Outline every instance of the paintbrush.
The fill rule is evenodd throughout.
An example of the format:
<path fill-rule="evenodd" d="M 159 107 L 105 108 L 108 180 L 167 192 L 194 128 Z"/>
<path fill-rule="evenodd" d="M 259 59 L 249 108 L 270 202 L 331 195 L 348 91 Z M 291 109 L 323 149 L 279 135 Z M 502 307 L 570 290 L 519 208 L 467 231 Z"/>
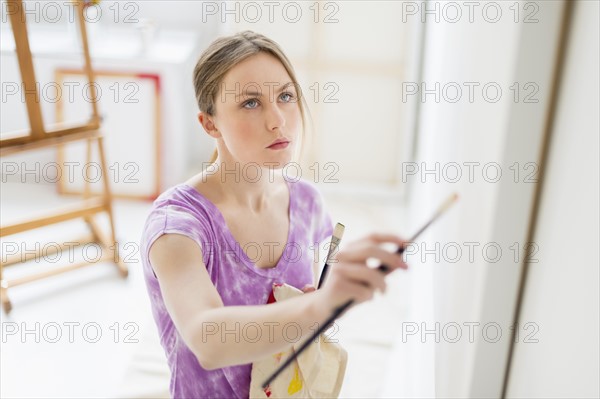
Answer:
<path fill-rule="evenodd" d="M 333 255 L 337 249 L 341 240 L 343 236 L 345 227 L 342 223 L 337 223 L 332 236 L 328 253 L 325 264 L 320 277 L 318 284 L 317 289 L 321 287 L 324 281 L 329 268 L 329 264 Z"/>
<path fill-rule="evenodd" d="M 425 224 L 412 236 L 408 242 L 414 242 L 419 235 L 428 227 L 440 216 L 451 207 L 458 198 L 458 194 L 455 193 L 450 196 L 439 206 L 437 210 L 427 223 Z M 377 267 L 379 268 L 377 269 L 385 273 L 389 272 L 390 268 L 389 266 L 383 264 Z M 399 247 L 396 253 L 401 255 L 405 251 L 405 247 Z"/>
<path fill-rule="evenodd" d="M 311 337 L 304 342 L 293 355 L 288 358 L 262 385 L 263 389 L 267 387 L 275 378 L 305 350 L 315 338 L 319 336 L 328 329 L 331 324 L 345 311 L 354 303 L 354 300 L 350 300 L 345 303 L 334 310 L 331 316 L 313 333 Z M 408 242 L 414 242 L 418 236 L 440 216 L 451 207 L 452 204 L 458 199 L 458 195 L 455 193 L 450 196 L 447 200 L 442 203 L 430 220 L 415 233 Z M 376 269 L 385 274 L 389 274 L 393 268 L 381 263 Z M 397 254 L 401 254 L 405 251 L 405 246 L 400 246 L 396 252 Z"/>

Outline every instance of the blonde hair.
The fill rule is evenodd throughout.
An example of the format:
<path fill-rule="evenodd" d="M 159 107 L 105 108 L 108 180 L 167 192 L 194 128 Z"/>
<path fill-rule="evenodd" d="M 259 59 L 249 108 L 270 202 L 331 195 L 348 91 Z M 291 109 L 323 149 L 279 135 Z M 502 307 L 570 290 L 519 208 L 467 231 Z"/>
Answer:
<path fill-rule="evenodd" d="M 278 44 L 274 41 L 261 34 L 247 30 L 229 36 L 217 38 L 201 55 L 194 69 L 193 78 L 197 104 L 200 110 L 211 116 L 215 114 L 215 104 L 219 91 L 220 86 L 227 72 L 240 62 L 253 55 L 263 52 L 268 53 L 278 59 L 286 70 L 296 89 L 298 97 L 298 104 L 302 122 L 301 141 L 301 154 L 304 149 L 302 138 L 305 134 L 305 128 L 307 107 L 291 63 Z M 217 158 L 218 152 L 216 148 L 209 163 L 213 163 Z"/>

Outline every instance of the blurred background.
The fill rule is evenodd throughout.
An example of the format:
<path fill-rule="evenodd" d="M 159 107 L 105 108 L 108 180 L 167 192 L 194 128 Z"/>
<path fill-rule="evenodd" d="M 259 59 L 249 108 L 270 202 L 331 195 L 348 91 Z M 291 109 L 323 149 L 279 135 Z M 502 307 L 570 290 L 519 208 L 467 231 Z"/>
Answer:
<path fill-rule="evenodd" d="M 211 1 L 108 1 L 90 2 L 84 10 L 104 141 L 106 168 L 100 168 L 100 153 L 93 147 L 88 161 L 85 140 L 1 154 L 2 293 L 3 297 L 0 386 L 1 397 L 168 397 L 169 372 L 152 317 L 142 275 L 139 246 L 143 224 L 154 199 L 166 189 L 200 172 L 209 160 L 215 145 L 198 123 L 191 73 L 200 54 L 214 38 L 250 28 L 277 40 L 294 65 L 311 114 L 305 156 L 291 173 L 317 185 L 334 220 L 346 225 L 345 242 L 377 230 L 410 237 L 451 193 L 459 194 L 459 202 L 406 249 L 409 270 L 388 277 L 388 293 L 354 309 L 339 320 L 333 335 L 348 351 L 349 361 L 341 397 L 600 397 L 599 299 L 599 69 L 599 1 L 277 1 L 273 2 Z M 93 94 L 85 75 L 75 7 L 68 1 L 25 1 L 24 8 L 43 123 L 76 124 L 91 118 Z M 114 227 L 121 260 L 130 273 L 124 279 L 101 245 L 59 246 L 65 242 L 75 242 L 94 225 L 74 218 L 14 233 L 8 226 L 46 215 L 54 207 L 75 207 L 89 180 L 92 194 L 103 194 L 102 173 L 109 179 Z M 3 0 L 1 18 L 1 139 L 29 129 L 26 86 L 22 82 L 11 24 L 14 3 Z M 27 278 L 84 260 L 90 265 L 32 281 Z M 110 218 L 100 213 L 96 227 L 110 232 Z"/>

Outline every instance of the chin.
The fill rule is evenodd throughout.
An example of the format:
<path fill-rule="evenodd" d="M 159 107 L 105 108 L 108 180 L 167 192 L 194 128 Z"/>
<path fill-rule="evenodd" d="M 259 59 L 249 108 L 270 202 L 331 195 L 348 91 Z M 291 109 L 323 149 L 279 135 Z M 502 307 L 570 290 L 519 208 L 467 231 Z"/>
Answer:
<path fill-rule="evenodd" d="M 270 162 L 276 162 L 282 165 L 286 164 L 293 161 L 294 149 L 288 149 L 277 151 L 267 155 L 271 155 L 263 158 L 265 163 Z M 278 166 L 281 167 L 283 166 Z"/>
<path fill-rule="evenodd" d="M 285 159 L 279 159 L 267 160 L 262 164 L 264 168 L 269 169 L 278 170 L 283 169 L 286 165 L 292 161 L 292 157 L 290 155 L 289 157 L 285 157 Z"/>

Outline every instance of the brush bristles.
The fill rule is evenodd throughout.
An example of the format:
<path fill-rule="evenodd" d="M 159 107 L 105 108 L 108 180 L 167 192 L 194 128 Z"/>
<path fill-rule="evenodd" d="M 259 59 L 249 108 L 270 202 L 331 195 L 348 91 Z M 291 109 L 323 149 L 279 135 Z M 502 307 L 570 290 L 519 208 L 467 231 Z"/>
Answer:
<path fill-rule="evenodd" d="M 454 193 L 441 205 L 438 211 L 438 214 L 446 211 L 458 198 L 458 194 L 456 193 Z"/>
<path fill-rule="evenodd" d="M 339 223 L 337 223 L 334 229 L 333 236 L 339 239 L 341 239 L 344 233 L 345 226 L 343 224 Z"/>

